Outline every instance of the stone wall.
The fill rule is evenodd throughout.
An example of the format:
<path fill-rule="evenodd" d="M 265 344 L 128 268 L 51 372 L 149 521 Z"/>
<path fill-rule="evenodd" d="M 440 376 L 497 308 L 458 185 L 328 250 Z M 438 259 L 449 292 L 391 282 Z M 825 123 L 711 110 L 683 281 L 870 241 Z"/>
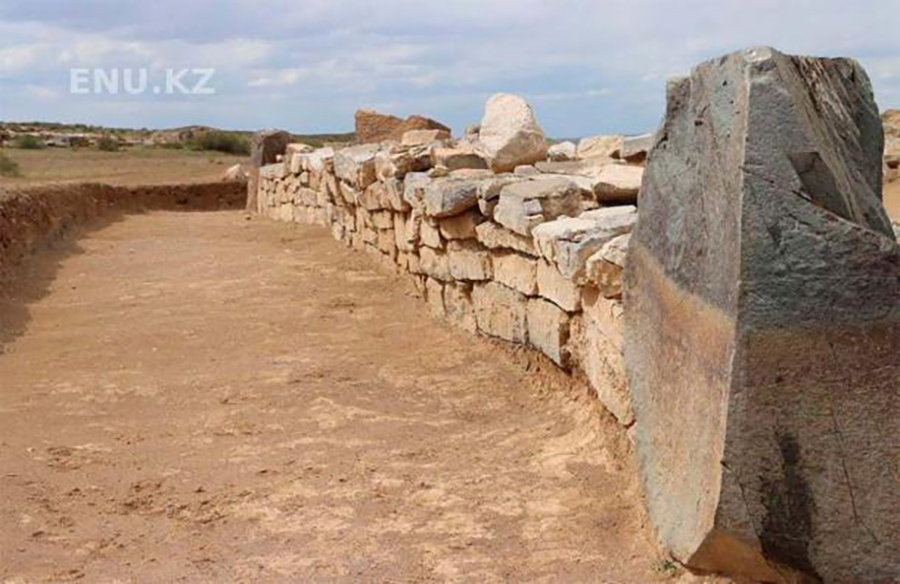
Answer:
<path fill-rule="evenodd" d="M 600 401 L 626 427 L 634 422 L 626 388 L 621 345 L 621 277 L 628 236 L 636 219 L 635 203 L 643 169 L 605 156 L 559 162 L 542 162 L 501 173 L 490 170 L 490 155 L 471 140 L 432 139 L 441 134 L 428 130 L 408 132 L 400 141 L 350 147 L 336 152 L 329 148 L 301 153 L 289 148 L 283 162 L 261 168 L 255 211 L 272 219 L 322 225 L 342 244 L 368 253 L 387 269 L 411 278 L 435 315 L 470 331 L 537 349 L 563 369 L 582 372 L 597 392 Z M 497 145 L 507 167 L 516 156 L 533 157 L 527 146 Z"/>

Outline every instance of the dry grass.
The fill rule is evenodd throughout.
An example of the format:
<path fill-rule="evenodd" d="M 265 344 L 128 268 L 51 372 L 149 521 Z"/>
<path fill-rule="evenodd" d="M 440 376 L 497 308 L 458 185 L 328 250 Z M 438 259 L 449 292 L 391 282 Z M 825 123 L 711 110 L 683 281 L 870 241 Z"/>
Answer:
<path fill-rule="evenodd" d="M 0 177 L 0 187 L 65 182 L 100 182 L 118 185 L 129 185 L 202 182 L 220 179 L 228 166 L 247 161 L 245 157 L 212 152 L 200 152 L 147 148 L 138 148 L 113 152 L 106 152 L 93 149 L 77 149 L 49 148 L 41 150 L 24 150 L 5 148 L 0 151 L 19 165 L 22 177 Z"/>

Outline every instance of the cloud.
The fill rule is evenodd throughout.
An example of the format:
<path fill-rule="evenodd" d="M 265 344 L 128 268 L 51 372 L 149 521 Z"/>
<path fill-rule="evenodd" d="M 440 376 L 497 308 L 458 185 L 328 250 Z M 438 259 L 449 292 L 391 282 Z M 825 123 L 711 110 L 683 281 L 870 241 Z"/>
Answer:
<path fill-rule="evenodd" d="M 892 0 L 758 0 L 752 4 L 741 0 L 459 0 L 453 2 L 394 0 L 270 0 L 263 5 L 253 0 L 158 0 L 152 3 L 127 0 L 6 0 L 0 7 L 0 111 L 4 117 L 39 118 L 54 115 L 98 123 L 168 126 L 199 122 L 235 127 L 281 126 L 300 131 L 342 130 L 351 127 L 354 108 L 370 105 L 400 115 L 423 113 L 445 121 L 458 130 L 480 117 L 484 99 L 495 90 L 521 93 L 531 99 L 545 128 L 553 136 L 578 136 L 602 132 L 642 132 L 655 126 L 663 113 L 665 80 L 704 60 L 749 45 L 774 45 L 792 53 L 856 56 L 869 69 L 881 106 L 900 105 L 900 16 Z M 135 97 L 87 96 L 83 99 L 58 100 L 51 114 L 26 88 L 42 87 L 49 92 L 66 92 L 69 67 L 146 67 L 155 71 L 185 67 L 215 67 L 215 98 L 196 99 L 149 95 Z"/>

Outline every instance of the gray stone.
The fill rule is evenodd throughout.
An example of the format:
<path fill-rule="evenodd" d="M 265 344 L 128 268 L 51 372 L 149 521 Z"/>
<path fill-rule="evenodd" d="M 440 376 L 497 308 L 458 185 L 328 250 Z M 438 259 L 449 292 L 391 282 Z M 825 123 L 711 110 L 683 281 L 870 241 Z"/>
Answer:
<path fill-rule="evenodd" d="M 335 175 L 360 190 L 364 190 L 376 180 L 375 161 L 375 156 L 379 149 L 378 144 L 365 144 L 367 145 L 353 146 L 337 151 L 334 156 L 333 162 Z"/>
<path fill-rule="evenodd" d="M 436 218 L 448 217 L 459 214 L 478 205 L 478 191 L 480 180 L 476 178 L 470 178 L 466 176 L 447 176 L 447 177 L 435 179 L 425 186 L 423 198 L 426 212 L 429 216 Z"/>
<path fill-rule="evenodd" d="M 630 232 L 637 218 L 636 208 L 632 206 L 602 208 L 585 212 L 576 218 L 564 217 L 542 224 L 534 228 L 532 234 L 539 255 L 555 265 L 562 276 L 580 282 L 584 281 L 586 263 L 589 257 L 598 251 L 606 244 L 616 237 Z"/>
<path fill-rule="evenodd" d="M 569 216 L 576 216 L 580 214 L 583 206 L 581 189 L 572 181 L 565 178 L 543 178 L 538 180 L 524 181 L 505 186 L 501 191 L 499 203 L 494 210 L 494 220 L 511 230 L 521 235 L 530 235 L 532 229 L 543 222 L 550 221 L 564 215 Z"/>
<path fill-rule="evenodd" d="M 689 566 L 780 583 L 789 568 L 825 582 L 900 582 L 900 466 L 900 252 L 881 202 L 883 134 L 869 79 L 856 61 L 787 56 L 767 48 L 753 48 L 699 65 L 688 78 L 669 82 L 667 116 L 648 161 L 637 226 L 631 240 L 626 267 L 625 355 L 637 424 L 637 450 L 649 517 L 666 549 Z"/>

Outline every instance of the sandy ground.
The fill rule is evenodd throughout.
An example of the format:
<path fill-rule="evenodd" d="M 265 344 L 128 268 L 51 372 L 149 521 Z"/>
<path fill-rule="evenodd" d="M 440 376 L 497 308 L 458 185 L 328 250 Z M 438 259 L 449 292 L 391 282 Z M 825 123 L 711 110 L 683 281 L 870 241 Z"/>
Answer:
<path fill-rule="evenodd" d="M 540 360 L 433 321 L 410 289 L 374 269 L 368 257 L 340 248 L 323 229 L 245 219 L 239 212 L 187 213 L 161 212 L 126 217 L 89 232 L 70 247 L 46 254 L 23 285 L 0 308 L 0 344 L 0 581 L 246 581 L 403 581 L 655 582 L 680 578 L 667 571 L 642 516 L 627 440 L 587 397 Z"/>
<path fill-rule="evenodd" d="M 172 184 L 215 181 L 220 180 L 226 169 L 234 164 L 245 162 L 247 158 L 215 152 L 198 152 L 157 148 L 135 148 L 114 152 L 105 152 L 90 148 L 79 149 L 59 148 L 48 148 L 40 150 L 25 150 L 13 148 L 1 148 L 1 152 L 20 165 L 22 176 L 17 178 L 0 177 L 0 187 L 63 182 L 99 182 L 115 185 L 132 185 L 168 183 Z"/>

